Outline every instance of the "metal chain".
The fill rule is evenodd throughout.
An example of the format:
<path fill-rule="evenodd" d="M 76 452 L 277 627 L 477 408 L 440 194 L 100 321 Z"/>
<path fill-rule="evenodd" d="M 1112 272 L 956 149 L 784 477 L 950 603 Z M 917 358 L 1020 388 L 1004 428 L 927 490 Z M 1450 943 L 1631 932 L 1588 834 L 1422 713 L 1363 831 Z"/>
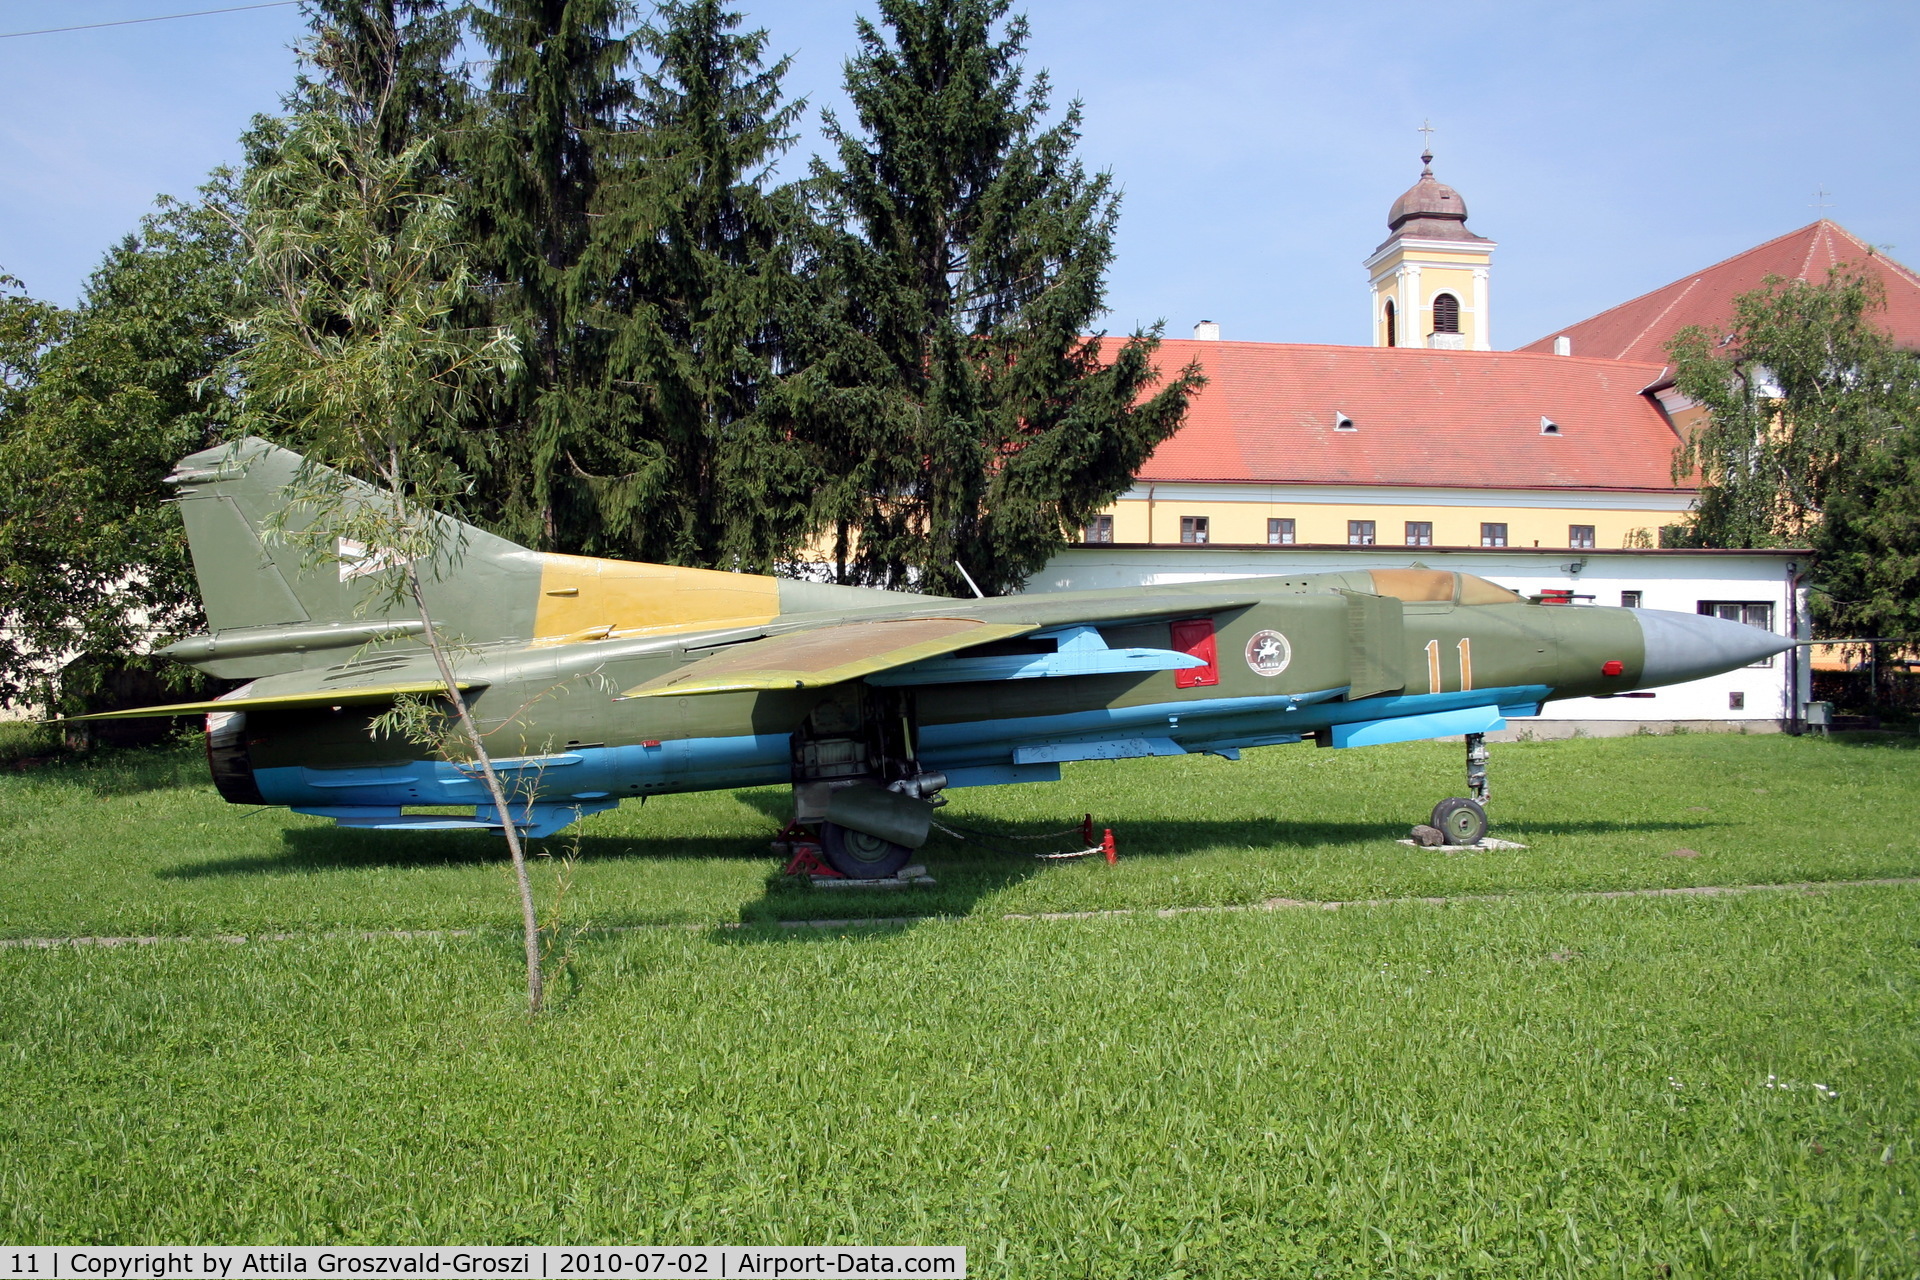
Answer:
<path fill-rule="evenodd" d="M 1001 833 L 987 833 L 952 827 L 934 820 L 931 825 L 936 829 L 962 842 L 978 844 L 994 852 L 1014 856 L 1029 856 L 1039 859 L 1066 859 L 1083 857 L 1103 851 L 1103 846 L 1096 845 L 1085 849 L 1048 853 L 1030 854 L 1022 850 L 1001 847 L 992 842 L 996 839 L 1025 840 L 1056 839 L 1066 835 L 1079 835 L 1085 827 L 1073 827 L 1054 832 L 1026 836 Z"/>

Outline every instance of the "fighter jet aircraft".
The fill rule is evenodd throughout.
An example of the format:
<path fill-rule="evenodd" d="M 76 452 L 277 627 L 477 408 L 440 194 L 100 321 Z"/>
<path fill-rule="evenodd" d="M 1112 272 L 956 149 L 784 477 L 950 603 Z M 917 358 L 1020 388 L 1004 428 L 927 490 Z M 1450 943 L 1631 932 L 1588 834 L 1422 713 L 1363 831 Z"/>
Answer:
<path fill-rule="evenodd" d="M 1306 742 L 1337 749 L 1463 734 L 1476 750 L 1484 734 L 1553 700 L 1668 685 L 1751 664 L 1794 643 L 1743 623 L 1662 611 L 1540 605 L 1475 576 L 1415 567 L 1266 577 L 1185 585 L 964 600 L 735 573 L 535 552 L 444 517 L 426 596 L 436 629 L 459 640 L 454 666 L 511 795 L 510 814 L 490 804 L 476 767 L 369 728 L 398 696 L 443 694 L 416 616 L 382 603 L 368 581 L 392 553 L 343 543 L 324 564 L 269 528 L 288 528 L 286 492 L 303 459 L 259 440 L 246 440 L 184 458 L 173 475 L 211 630 L 161 651 L 208 674 L 248 681 L 220 699 L 108 715 L 204 714 L 212 779 L 226 800 L 330 817 L 343 826 L 380 829 L 515 828 L 539 838 L 632 796 L 790 784 L 796 821 L 816 829 L 827 861 L 845 875 L 893 874 L 925 840 L 943 789 L 1058 779 L 1064 762 L 1209 753 L 1235 760 L 1244 749 Z M 1485 833 L 1484 776 L 1470 750 L 1471 796 L 1443 799 L 1432 817 L 1454 843 L 1474 843 Z"/>

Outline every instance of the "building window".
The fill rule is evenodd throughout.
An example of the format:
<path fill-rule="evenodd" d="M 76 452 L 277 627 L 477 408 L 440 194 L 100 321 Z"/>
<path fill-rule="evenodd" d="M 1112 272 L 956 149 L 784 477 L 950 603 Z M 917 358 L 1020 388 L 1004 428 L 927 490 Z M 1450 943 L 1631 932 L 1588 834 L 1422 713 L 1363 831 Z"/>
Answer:
<path fill-rule="evenodd" d="M 1731 602 L 1701 601 L 1698 607 L 1698 613 L 1744 623 L 1771 632 L 1773 605 L 1769 602 Z"/>
<path fill-rule="evenodd" d="M 1433 542 L 1433 527 L 1431 522 L 1407 521 L 1405 525 L 1405 544 L 1411 546 L 1430 546 Z"/>
<path fill-rule="evenodd" d="M 1574 548 L 1590 549 L 1596 547 L 1595 526 L 1587 525 L 1569 525 L 1569 546 Z"/>
<path fill-rule="evenodd" d="M 1642 607 L 1642 590 L 1623 590 L 1620 594 L 1620 607 L 1636 609 Z"/>
<path fill-rule="evenodd" d="M 1480 544 L 1486 547 L 1505 547 L 1508 543 L 1508 526 L 1504 523 L 1483 523 L 1481 525 L 1481 533 Z"/>
<path fill-rule="evenodd" d="M 1728 705 L 1730 711 L 1741 711 L 1745 709 L 1745 697 L 1744 692 L 1730 691 L 1728 695 Z"/>
<path fill-rule="evenodd" d="M 1084 539 L 1085 543 L 1110 543 L 1114 542 L 1113 518 L 1111 514 L 1095 515 L 1085 528 Z"/>
<path fill-rule="evenodd" d="M 1269 544 L 1286 545 L 1296 543 L 1296 521 L 1292 518 L 1269 518 L 1267 522 L 1267 540 Z"/>
<path fill-rule="evenodd" d="M 1374 545 L 1376 541 L 1376 522 L 1371 520 L 1349 520 L 1348 525 L 1348 544 L 1353 545 Z"/>
<path fill-rule="evenodd" d="M 1394 302 L 1390 299 L 1385 303 L 1384 312 L 1385 338 L 1385 345 L 1389 347 L 1397 346 L 1397 329 L 1396 308 Z"/>
<path fill-rule="evenodd" d="M 1435 296 L 1433 303 L 1434 333 L 1454 334 L 1459 333 L 1460 306 L 1457 298 L 1453 294 L 1443 292 Z"/>
<path fill-rule="evenodd" d="M 1769 602 L 1700 601 L 1698 605 L 1698 613 L 1731 621 L 1740 622 L 1771 632 L 1773 628 L 1773 605 Z M 1770 656 L 1750 665 L 1759 668 L 1771 668 L 1774 664 L 1774 658 Z"/>
<path fill-rule="evenodd" d="M 1186 516 L 1180 520 L 1181 542 L 1187 544 L 1203 544 L 1209 541 L 1210 517 Z"/>

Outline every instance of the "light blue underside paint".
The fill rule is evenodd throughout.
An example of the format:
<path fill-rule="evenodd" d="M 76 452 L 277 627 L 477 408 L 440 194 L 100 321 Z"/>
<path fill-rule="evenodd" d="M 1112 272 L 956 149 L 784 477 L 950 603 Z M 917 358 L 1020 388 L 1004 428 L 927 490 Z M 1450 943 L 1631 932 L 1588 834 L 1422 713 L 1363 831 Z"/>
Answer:
<path fill-rule="evenodd" d="M 1036 782 L 1058 782 L 1062 776 L 1058 763 L 1047 764 L 990 766 L 958 768 L 945 771 L 949 779 L 948 789 Z"/>
<path fill-rule="evenodd" d="M 496 765 L 511 799 L 572 807 L 586 801 L 601 809 L 628 797 L 784 782 L 789 768 L 790 742 L 785 733 L 717 738 L 668 740 L 654 746 L 584 747 L 546 757 L 516 758 Z M 287 767 L 255 770 L 255 781 L 269 803 L 306 807 L 479 806 L 491 804 L 479 772 L 442 761 L 416 761 L 401 765 L 342 769 Z"/>
<path fill-rule="evenodd" d="M 1078 761 L 1183 755 L 1187 750 L 1167 737 L 1131 737 L 1094 742 L 1056 743 L 1017 747 L 1012 751 L 1015 764 L 1057 763 Z"/>
<path fill-rule="evenodd" d="M 1447 736 L 1494 731 L 1506 727 L 1497 706 L 1490 705 L 1383 720 L 1376 720 L 1332 726 L 1331 731 L 1332 746 L 1339 748 L 1381 745 Z"/>
<path fill-rule="evenodd" d="M 1053 715 L 922 726 L 919 745 L 922 764 L 948 774 L 953 787 L 1058 780 L 1060 762 L 1206 752 L 1297 742 L 1307 734 L 1330 729 L 1335 746 L 1358 746 L 1488 731 L 1520 707 L 1536 707 L 1551 690 L 1530 686 L 1434 695 L 1404 695 L 1340 702 L 1344 689 L 1251 698 L 1201 699 Z M 559 754 L 499 761 L 512 800 L 535 807 L 521 822 L 530 835 L 544 835 L 630 796 L 784 784 L 790 779 L 790 741 L 786 734 L 668 740 L 653 746 L 579 747 Z M 419 761 L 401 765 L 343 769 L 288 767 L 256 770 L 255 779 L 266 801 L 376 829 L 500 828 L 478 775 L 446 762 Z M 403 808 L 473 807 L 474 815 L 406 814 Z"/>
<path fill-rule="evenodd" d="M 293 813 L 333 818 L 338 826 L 363 829 L 392 830 L 503 830 L 496 805 L 476 805 L 473 818 L 439 814 L 405 814 L 399 805 L 387 806 L 294 806 Z M 618 806 L 617 799 L 602 802 L 567 805 L 535 804 L 510 806 L 517 831 L 530 838 L 547 838 L 588 815 Z"/>
<path fill-rule="evenodd" d="M 1146 673 L 1167 670 L 1181 670 L 1205 666 L 1204 660 L 1181 652 L 1148 648 L 1109 648 L 1100 632 L 1093 626 L 1078 626 L 1035 633 L 1028 641 L 1055 641 L 1057 652 L 980 657 L 939 657 L 867 676 L 867 683 L 879 686 L 912 686 L 1108 674 Z"/>

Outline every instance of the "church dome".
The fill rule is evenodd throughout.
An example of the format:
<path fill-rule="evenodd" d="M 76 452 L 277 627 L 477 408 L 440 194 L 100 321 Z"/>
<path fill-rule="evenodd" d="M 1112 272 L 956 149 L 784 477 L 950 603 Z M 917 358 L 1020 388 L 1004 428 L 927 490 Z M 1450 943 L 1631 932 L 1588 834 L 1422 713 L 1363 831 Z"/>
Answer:
<path fill-rule="evenodd" d="M 1390 233 L 1422 238 L 1479 240 L 1464 227 L 1468 214 L 1463 197 L 1454 189 L 1436 179 L 1431 170 L 1432 152 L 1422 154 L 1423 168 L 1418 182 L 1395 201 L 1389 213 L 1388 225 Z"/>

